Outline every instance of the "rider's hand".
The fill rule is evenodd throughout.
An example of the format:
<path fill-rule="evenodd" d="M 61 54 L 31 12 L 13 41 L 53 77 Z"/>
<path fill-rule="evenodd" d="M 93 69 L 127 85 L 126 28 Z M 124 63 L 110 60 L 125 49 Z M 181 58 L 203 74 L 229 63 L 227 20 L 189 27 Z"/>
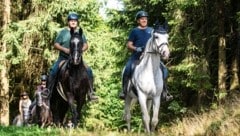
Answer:
<path fill-rule="evenodd" d="M 135 51 L 136 49 L 136 52 L 142 52 L 143 49 L 140 47 L 136 47 Z"/>
<path fill-rule="evenodd" d="M 64 53 L 69 54 L 70 52 L 71 51 L 67 48 L 64 48 L 63 52 L 64 50 Z"/>

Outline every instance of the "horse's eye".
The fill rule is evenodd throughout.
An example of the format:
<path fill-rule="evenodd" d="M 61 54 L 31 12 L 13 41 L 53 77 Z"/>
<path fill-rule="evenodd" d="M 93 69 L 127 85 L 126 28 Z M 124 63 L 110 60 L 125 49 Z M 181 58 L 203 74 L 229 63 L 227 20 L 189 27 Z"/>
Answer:
<path fill-rule="evenodd" d="M 154 36 L 155 40 L 156 39 L 160 38 L 158 36 Z"/>

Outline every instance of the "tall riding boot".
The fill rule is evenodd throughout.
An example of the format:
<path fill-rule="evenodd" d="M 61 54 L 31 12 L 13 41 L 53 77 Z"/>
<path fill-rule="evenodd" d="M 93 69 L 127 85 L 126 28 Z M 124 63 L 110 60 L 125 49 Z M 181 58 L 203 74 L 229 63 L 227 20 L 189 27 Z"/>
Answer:
<path fill-rule="evenodd" d="M 98 100 L 98 96 L 95 95 L 95 91 L 93 89 L 89 89 L 88 95 L 88 99 L 92 101 L 94 101 Z"/>
<path fill-rule="evenodd" d="M 122 83 L 122 90 L 119 96 L 119 98 L 124 100 L 127 93 L 128 82 L 129 78 L 128 76 L 123 76 Z"/>
<path fill-rule="evenodd" d="M 95 90 L 93 84 L 93 80 L 94 82 L 93 78 L 93 76 L 89 81 L 92 88 L 90 90 L 89 88 L 88 95 L 88 99 L 92 101 L 94 101 L 98 100 L 98 96 L 95 95 Z"/>
<path fill-rule="evenodd" d="M 167 85 L 167 84 L 166 80 L 163 85 L 162 99 L 164 101 L 169 101 L 173 99 L 173 96 L 169 93 Z"/>

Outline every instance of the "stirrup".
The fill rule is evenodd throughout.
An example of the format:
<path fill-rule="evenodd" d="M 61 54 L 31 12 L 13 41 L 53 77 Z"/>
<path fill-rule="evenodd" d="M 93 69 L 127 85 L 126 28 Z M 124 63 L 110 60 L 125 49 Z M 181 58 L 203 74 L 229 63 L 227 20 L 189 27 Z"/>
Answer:
<path fill-rule="evenodd" d="M 170 101 L 173 100 L 173 96 L 170 94 L 168 92 L 165 98 L 166 101 Z"/>
<path fill-rule="evenodd" d="M 98 100 L 98 96 L 97 96 L 93 94 L 89 94 L 88 96 L 88 100 L 91 101 L 97 101 Z"/>

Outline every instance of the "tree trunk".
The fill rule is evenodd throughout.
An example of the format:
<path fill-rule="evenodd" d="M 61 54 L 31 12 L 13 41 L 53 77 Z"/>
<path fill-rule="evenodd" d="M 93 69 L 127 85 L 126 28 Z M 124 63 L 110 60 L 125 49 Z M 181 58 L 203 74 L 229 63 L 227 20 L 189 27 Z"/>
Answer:
<path fill-rule="evenodd" d="M 5 126 L 9 125 L 9 86 L 8 73 L 8 69 L 7 65 L 8 65 L 7 61 L 3 56 L 0 60 L 1 64 L 0 73 L 0 125 L 5 125 Z M 11 1 L 9 0 L 4 0 L 4 4 L 3 19 L 3 30 L 7 28 L 8 24 L 10 23 L 10 11 Z M 7 51 L 7 47 L 6 43 L 2 41 L 0 45 L 1 53 L 1 54 L 5 54 Z"/>
<path fill-rule="evenodd" d="M 231 21 L 232 23 L 231 31 L 232 35 L 231 41 L 232 45 L 229 45 L 232 47 L 234 55 L 233 56 L 233 60 L 231 66 L 231 74 L 232 76 L 230 84 L 230 90 L 235 90 L 240 88 L 239 79 L 239 60 L 240 53 L 239 55 L 240 47 L 240 33 L 237 31 L 240 30 L 240 26 L 237 20 L 235 19 Z M 231 0 L 231 8 L 232 6 L 231 14 L 232 18 L 236 17 L 238 12 L 240 8 L 240 2 L 236 2 L 233 0 Z"/>
<path fill-rule="evenodd" d="M 232 65 L 231 72 L 232 70 L 232 76 L 230 86 L 230 90 L 234 90 L 238 88 L 239 88 L 239 84 L 238 73 L 239 68 L 238 70 L 238 62 L 239 60 L 236 56 L 238 55 L 235 55 Z"/>
<path fill-rule="evenodd" d="M 218 45 L 219 49 L 218 60 L 219 58 L 218 65 L 219 63 L 218 70 L 218 91 L 219 89 L 218 100 L 220 101 L 225 97 L 226 93 L 226 77 L 227 73 L 226 58 L 226 40 L 224 27 L 225 22 L 224 9 L 224 0 L 218 0 L 218 16 L 219 24 L 218 22 L 219 34 Z"/>
<path fill-rule="evenodd" d="M 239 66 L 239 62 L 238 64 L 239 60 L 238 58 L 239 54 L 238 56 L 239 48 L 240 47 L 237 47 L 236 51 L 235 52 L 234 57 L 231 68 L 232 74 L 232 76 L 230 86 L 230 90 L 234 90 L 239 88 L 239 81 L 238 74 L 239 68 L 238 70 Z M 239 46 L 240 45 L 236 45 L 238 46 Z"/>

